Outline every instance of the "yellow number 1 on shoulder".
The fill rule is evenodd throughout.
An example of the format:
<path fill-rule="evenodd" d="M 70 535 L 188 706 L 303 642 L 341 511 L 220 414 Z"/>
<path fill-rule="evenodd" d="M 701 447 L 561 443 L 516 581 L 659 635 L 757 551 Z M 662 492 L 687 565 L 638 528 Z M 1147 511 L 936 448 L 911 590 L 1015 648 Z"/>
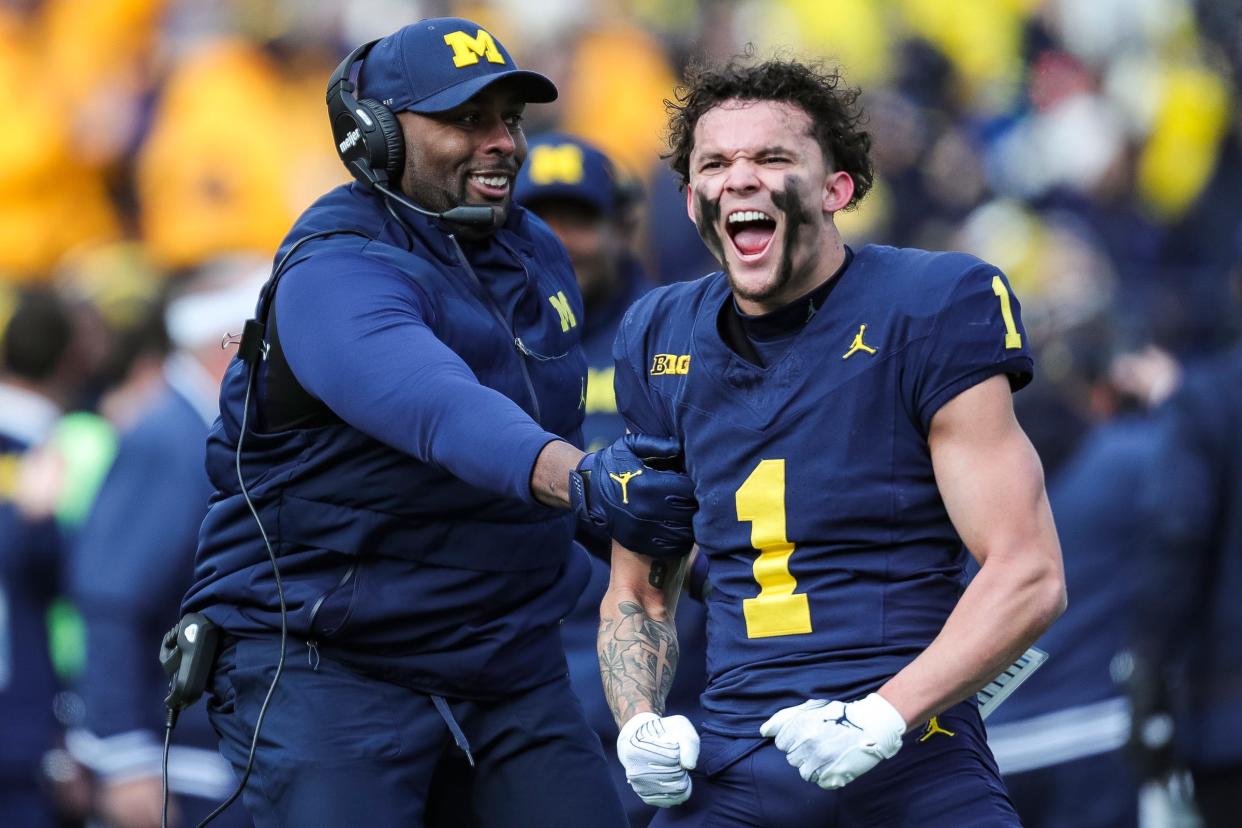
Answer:
<path fill-rule="evenodd" d="M 748 638 L 757 638 L 812 633 L 808 597 L 804 594 L 793 594 L 797 584 L 789 568 L 789 561 L 796 547 L 786 539 L 785 459 L 765 459 L 760 462 L 735 494 L 738 521 L 752 523 L 751 544 L 759 553 L 753 565 L 754 577 L 760 588 L 757 597 L 743 600 L 743 610 Z"/>
<path fill-rule="evenodd" d="M 1022 345 L 1021 335 L 1017 330 L 1011 307 L 1010 293 L 1000 275 L 994 275 L 992 282 L 993 291 L 1000 301 L 1002 318 L 1006 329 L 1005 344 L 1005 349 L 1020 349 Z"/>

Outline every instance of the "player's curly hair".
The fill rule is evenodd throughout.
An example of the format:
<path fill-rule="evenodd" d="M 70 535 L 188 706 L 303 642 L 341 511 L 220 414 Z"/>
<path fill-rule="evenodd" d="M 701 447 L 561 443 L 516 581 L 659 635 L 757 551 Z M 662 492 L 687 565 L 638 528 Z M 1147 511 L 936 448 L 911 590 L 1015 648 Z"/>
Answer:
<path fill-rule="evenodd" d="M 821 63 L 805 63 L 790 59 L 772 59 L 756 64 L 749 62 L 753 50 L 747 53 L 724 64 L 692 63 L 687 69 L 684 83 L 677 87 L 673 99 L 664 101 L 669 117 L 669 153 L 665 155 L 684 189 L 689 179 L 689 160 L 694 144 L 694 130 L 700 118 L 712 108 L 730 99 L 786 102 L 799 106 L 811 117 L 814 135 L 830 168 L 850 173 L 856 189 L 847 207 L 854 207 L 872 187 L 874 172 L 870 157 L 871 137 L 862 127 L 864 116 L 858 104 L 859 89 L 843 86 L 839 69 L 826 69 Z"/>

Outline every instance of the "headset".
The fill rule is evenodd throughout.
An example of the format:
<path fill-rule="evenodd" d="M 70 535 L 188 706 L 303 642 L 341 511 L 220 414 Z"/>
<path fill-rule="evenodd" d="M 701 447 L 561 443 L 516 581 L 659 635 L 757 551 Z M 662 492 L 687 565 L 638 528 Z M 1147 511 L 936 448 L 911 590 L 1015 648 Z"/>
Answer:
<path fill-rule="evenodd" d="M 341 161 L 356 179 L 373 186 L 399 183 L 403 172 L 405 154 L 404 137 L 393 111 L 372 98 L 356 98 L 356 84 L 349 79 L 355 65 L 361 63 L 379 40 L 373 40 L 359 46 L 343 59 L 329 80 L 326 96 L 334 143 Z"/>
<path fill-rule="evenodd" d="M 442 212 L 431 211 L 411 202 L 397 191 L 405 163 L 404 135 L 391 109 L 372 99 L 358 99 L 350 75 L 378 40 L 373 40 L 354 49 L 344 58 L 329 79 L 326 98 L 334 141 L 340 160 L 355 179 L 383 194 L 387 211 L 404 224 L 391 205 L 394 201 L 419 214 L 468 227 L 497 228 L 501 214 L 490 206 L 461 205 Z M 233 793 L 196 826 L 202 828 L 217 817 L 241 795 L 252 771 L 261 726 L 283 670 L 288 631 L 287 610 L 278 562 L 267 532 L 251 498 L 242 473 L 242 450 L 259 364 L 266 358 L 268 347 L 265 337 L 266 320 L 280 279 L 296 251 L 311 240 L 339 234 L 364 235 L 357 229 L 320 230 L 297 239 L 277 264 L 258 301 L 255 317 L 245 322 L 237 356 L 249 366 L 235 454 L 235 467 L 240 491 L 261 534 L 273 572 L 281 616 L 281 652 L 273 677 L 258 714 L 244 771 Z M 162 788 L 162 825 L 167 826 L 168 792 L 168 756 L 171 733 L 181 710 L 198 700 L 203 692 L 214 663 L 219 633 L 208 619 L 194 612 L 184 617 L 163 639 L 160 660 L 171 679 L 163 749 Z"/>
<path fill-rule="evenodd" d="M 404 170 L 405 158 L 404 134 L 392 110 L 372 98 L 356 98 L 356 84 L 349 79 L 356 64 L 362 63 L 369 52 L 379 41 L 373 40 L 358 47 L 345 57 L 329 79 L 326 96 L 334 143 L 339 157 L 347 169 L 359 182 L 372 186 L 389 198 L 420 214 L 468 226 L 496 227 L 499 219 L 499 213 L 489 206 L 459 206 L 443 212 L 431 211 L 414 204 L 391 188 L 398 187 Z"/>

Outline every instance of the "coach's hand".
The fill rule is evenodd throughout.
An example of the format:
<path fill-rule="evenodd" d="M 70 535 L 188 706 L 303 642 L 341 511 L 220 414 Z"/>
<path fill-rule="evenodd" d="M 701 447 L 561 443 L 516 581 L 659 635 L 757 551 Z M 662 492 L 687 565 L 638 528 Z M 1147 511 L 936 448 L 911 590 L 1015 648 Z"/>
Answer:
<path fill-rule="evenodd" d="M 788 762 L 798 769 L 803 779 L 826 789 L 836 789 L 844 786 L 882 761 L 895 755 L 901 747 L 906 724 L 894 707 L 880 695 L 874 693 L 859 701 L 848 703 L 837 701 L 811 700 L 779 711 L 760 726 L 760 735 L 775 739 L 776 747 L 786 753 Z"/>
<path fill-rule="evenodd" d="M 693 544 L 692 520 L 697 509 L 693 484 L 685 473 L 670 468 L 679 463 L 680 447 L 675 439 L 628 433 L 606 448 L 585 455 L 569 477 L 570 506 L 579 519 L 604 529 L 630 551 L 657 558 L 679 557 L 688 554 Z"/>
<path fill-rule="evenodd" d="M 683 716 L 677 715 L 662 718 L 649 711 L 640 713 L 629 719 L 621 730 L 617 742 L 617 754 L 625 769 L 627 779 L 633 789 L 645 803 L 659 807 L 669 807 L 680 804 L 690 797 L 692 782 L 688 771 L 696 766 L 700 745 L 699 736 L 690 721 Z"/>

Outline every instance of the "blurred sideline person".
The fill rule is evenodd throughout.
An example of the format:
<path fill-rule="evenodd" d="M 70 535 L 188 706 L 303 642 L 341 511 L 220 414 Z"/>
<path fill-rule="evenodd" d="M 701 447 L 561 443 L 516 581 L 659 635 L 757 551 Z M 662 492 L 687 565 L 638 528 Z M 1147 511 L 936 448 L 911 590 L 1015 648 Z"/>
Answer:
<path fill-rule="evenodd" d="M 1148 476 L 1144 499 L 1145 542 L 1139 545 L 1133 567 L 1139 578 L 1136 654 L 1138 678 L 1132 685 L 1137 742 L 1158 753 L 1160 725 L 1172 714 L 1172 743 L 1165 748 L 1167 766 L 1152 769 L 1168 771 L 1172 765 L 1190 770 L 1195 799 L 1206 828 L 1237 825 L 1242 806 L 1242 606 L 1242 482 L 1242 348 L 1236 347 L 1186 371 L 1182 385 L 1160 413 L 1160 431 L 1155 466 L 1160 472 Z"/>
<path fill-rule="evenodd" d="M 612 343 L 625 310 L 651 286 L 630 247 L 627 230 L 630 195 L 610 159 L 590 143 L 566 134 L 548 133 L 530 140 L 528 160 L 517 176 L 515 200 L 544 220 L 566 247 L 583 297 L 582 344 L 588 365 L 583 432 L 588 450 L 607 446 L 625 432 L 625 423 L 617 411 L 613 385 Z M 632 828 L 646 825 L 656 812 L 630 790 L 614 749 L 618 731 L 603 694 L 596 651 L 600 603 L 607 587 L 610 540 L 605 536 L 585 537 L 580 533 L 584 556 L 591 564 L 591 579 L 562 628 L 571 681 L 592 728 L 599 737 Z M 705 610 L 702 600 L 687 600 L 677 618 L 680 649 L 678 673 L 669 695 L 668 710 L 698 720 L 698 697 L 706 683 L 704 658 Z"/>
<path fill-rule="evenodd" d="M 221 346 L 225 332 L 240 332 L 268 271 L 258 259 L 236 256 L 216 260 L 200 268 L 174 293 L 163 318 L 174 351 L 165 361 L 162 388 L 133 425 L 122 434 L 118 452 L 72 554 L 72 594 L 85 622 L 87 637 L 86 667 L 79 688 L 86 710 L 86 730 L 74 732 L 70 745 L 77 758 L 93 770 L 99 782 L 98 811 L 105 823 L 122 828 L 153 828 L 161 823 L 161 762 L 164 719 L 158 702 L 167 693 L 167 679 L 151 652 L 170 624 L 191 581 L 197 536 L 212 491 L 204 468 L 205 438 L 218 413 L 218 388 L 232 354 Z M 179 824 L 196 824 L 230 793 L 234 783 L 230 768 L 215 749 L 216 739 L 201 707 L 179 718 L 169 759 L 169 786 Z M 216 825 L 249 825 L 243 808 L 235 805 Z"/>
<path fill-rule="evenodd" d="M 626 226 L 629 196 L 611 160 L 596 147 L 576 137 L 557 133 L 549 133 L 530 139 L 528 159 L 519 172 L 515 188 L 515 200 L 548 224 L 567 251 L 583 299 L 582 346 L 587 360 L 586 417 L 583 427 L 587 449 L 598 449 L 613 442 L 624 429 L 624 422 L 616 411 L 612 385 L 611 344 L 621 318 L 628 307 L 651 287 L 638 259 L 630 252 Z"/>
<path fill-rule="evenodd" d="M 657 289 L 638 301 L 624 319 L 615 345 L 617 406 L 632 429 L 682 439 L 687 471 L 696 484 L 695 540 L 711 562 L 707 681 L 701 737 L 684 717 L 664 715 L 664 701 L 675 666 L 676 634 L 672 622 L 680 576 L 666 563 L 614 546 L 611 584 L 601 608 L 600 659 L 605 691 L 621 729 L 617 747 L 632 785 L 648 802 L 666 807 L 652 826 L 1015 826 L 1019 823 L 988 747 L 973 695 L 1028 647 L 1065 608 L 1065 592 L 1059 548 L 1038 457 L 1013 414 L 1012 393 L 1031 381 L 1033 368 L 1017 302 L 999 269 L 969 255 L 867 245 L 855 251 L 844 245 L 833 218 L 865 195 L 872 181 L 868 134 L 861 131 L 856 92 L 841 84 L 839 74 L 793 60 L 693 67 L 671 111 L 671 164 L 687 186 L 686 209 L 724 271 Z M 981 565 L 968 587 L 963 576 L 968 550 Z M 674 806 L 687 799 L 706 802 L 700 813 L 684 813 Z"/>
<path fill-rule="evenodd" d="M 1135 626 L 1134 579 L 1124 574 L 1133 570 L 1135 549 L 1143 542 L 1148 528 L 1133 510 L 1154 468 L 1157 430 L 1149 408 L 1167 394 L 1170 358 L 1153 350 L 1113 357 L 1108 340 L 1063 331 L 1058 344 L 1070 346 L 1072 376 L 1082 395 L 1083 415 L 1095 422 L 1064 464 L 1049 479 L 1048 492 L 1063 550 L 1067 591 L 1076 597 L 1072 605 L 1036 644 L 1052 658 L 988 719 L 988 740 L 1025 828 L 1133 828 L 1139 821 L 1139 777 L 1125 749 L 1130 730 L 1129 704 L 1118 682 L 1124 675 Z"/>
<path fill-rule="evenodd" d="M 47 608 L 60 592 L 64 542 L 53 518 L 46 510 L 32 515 L 21 502 L 22 458 L 48 438 L 60 416 L 62 402 L 68 391 L 62 381 L 73 333 L 69 312 L 50 290 L 34 289 L 19 293 L 11 319 L 0 319 L 0 735 L 0 822 L 6 825 L 40 828 L 56 824 L 53 807 L 40 781 L 41 759 L 60 739 L 53 711 L 53 698 L 59 688 L 49 656 L 47 629 Z"/>
<path fill-rule="evenodd" d="M 128 429 L 163 388 L 163 367 L 170 350 L 163 318 L 165 296 L 169 286 L 167 274 L 152 263 L 145 247 L 137 242 L 122 242 L 81 249 L 59 263 L 55 286 L 71 307 L 81 343 L 74 356 L 83 375 L 79 384 L 77 408 L 95 411 L 120 432 Z"/>
<path fill-rule="evenodd" d="M 203 612 L 225 635 L 209 685 L 208 709 L 224 754 L 240 777 L 282 650 L 281 630 L 287 619 L 289 639 L 243 798 L 257 825 L 421 825 L 440 757 L 464 755 L 472 767 L 469 797 L 436 790 L 463 816 L 483 826 L 621 826 L 625 820 L 602 753 L 568 681 L 558 622 L 571 611 L 590 573 L 572 545 L 576 514 L 656 556 L 686 555 L 691 545 L 692 487 L 684 474 L 644 465 L 639 456 L 670 457 L 677 445 L 633 434 L 586 456 L 580 448 L 586 363 L 580 346 L 582 305 L 569 260 L 548 226 L 511 201 L 514 179 L 527 154 L 522 122 L 525 104 L 554 101 L 557 89 L 543 76 L 519 69 L 493 34 L 466 19 L 436 18 L 415 23 L 350 53 L 329 83 L 329 107 L 340 157 L 359 181 L 328 192 L 298 219 L 277 255 L 287 268 L 265 288 L 259 307 L 265 332 L 254 388 L 245 361 L 230 364 L 221 391 L 221 413 L 208 438 L 207 469 L 215 491 L 200 534 L 195 578 L 181 609 Z M 284 611 L 264 537 L 280 560 Z M 261 536 L 250 503 L 263 519 Z"/>

